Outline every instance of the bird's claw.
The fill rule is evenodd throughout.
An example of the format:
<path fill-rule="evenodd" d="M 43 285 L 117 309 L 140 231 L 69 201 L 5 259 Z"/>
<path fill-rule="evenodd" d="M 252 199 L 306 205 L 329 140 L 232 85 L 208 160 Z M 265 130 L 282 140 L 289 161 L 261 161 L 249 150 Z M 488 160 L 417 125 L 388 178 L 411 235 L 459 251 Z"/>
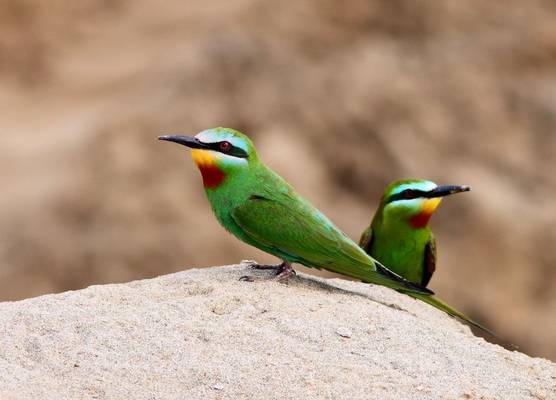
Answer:
<path fill-rule="evenodd" d="M 254 282 L 255 281 L 254 277 L 245 275 L 245 276 L 240 277 L 239 280 L 240 281 L 250 282 Z"/>
<path fill-rule="evenodd" d="M 287 280 L 293 276 L 297 275 L 296 271 L 293 269 L 289 263 L 284 263 L 282 264 L 281 264 L 278 272 L 274 278 L 273 279 L 273 280 L 281 282 Z"/>

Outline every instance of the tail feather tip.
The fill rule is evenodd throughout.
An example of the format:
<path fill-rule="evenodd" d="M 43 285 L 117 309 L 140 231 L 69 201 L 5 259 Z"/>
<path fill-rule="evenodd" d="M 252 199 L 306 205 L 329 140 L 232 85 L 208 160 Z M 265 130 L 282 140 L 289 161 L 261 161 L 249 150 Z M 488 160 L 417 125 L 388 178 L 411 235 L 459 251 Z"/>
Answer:
<path fill-rule="evenodd" d="M 433 291 L 425 287 L 407 280 L 391 271 L 383 265 L 376 263 L 377 270 L 382 274 L 389 277 L 391 279 L 401 283 L 407 288 L 413 291 L 424 294 L 429 295 L 434 295 Z"/>

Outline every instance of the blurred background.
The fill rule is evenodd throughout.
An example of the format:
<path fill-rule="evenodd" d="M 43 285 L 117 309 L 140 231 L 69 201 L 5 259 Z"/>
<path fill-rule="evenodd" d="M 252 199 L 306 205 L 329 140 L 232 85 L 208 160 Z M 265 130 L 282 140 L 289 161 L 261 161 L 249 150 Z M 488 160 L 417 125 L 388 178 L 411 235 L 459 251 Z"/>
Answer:
<path fill-rule="evenodd" d="M 262 159 L 286 179 L 355 240 L 370 221 L 385 184 L 400 177 L 427 178 L 443 184 L 468 184 L 474 191 L 446 199 L 432 220 L 439 247 L 439 265 L 430 285 L 439 296 L 533 355 L 556 359 L 556 3 L 550 0 L 487 2 L 389 0 L 371 1 L 302 0 L 285 3 L 257 0 L 198 1 L 96 0 L 0 0 L 0 269 L 0 300 L 13 300 L 97 284 L 151 277 L 191 267 L 237 263 L 240 259 L 274 260 L 228 235 L 214 220 L 204 195 L 198 172 L 183 148 L 156 141 L 157 135 L 169 133 L 194 134 L 209 127 L 226 126 L 242 130 L 254 139 Z"/>

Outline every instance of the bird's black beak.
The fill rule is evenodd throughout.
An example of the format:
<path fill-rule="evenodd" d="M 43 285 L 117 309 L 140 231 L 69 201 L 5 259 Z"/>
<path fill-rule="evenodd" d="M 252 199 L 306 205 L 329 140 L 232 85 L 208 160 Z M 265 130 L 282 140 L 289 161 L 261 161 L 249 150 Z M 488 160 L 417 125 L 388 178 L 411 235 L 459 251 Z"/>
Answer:
<path fill-rule="evenodd" d="M 430 191 L 426 193 L 426 197 L 430 198 L 434 198 L 447 196 L 452 194 L 469 191 L 472 189 L 468 186 L 446 185 L 441 185 Z"/>
<path fill-rule="evenodd" d="M 185 146 L 190 148 L 201 149 L 207 149 L 208 147 L 206 144 L 193 137 L 181 135 L 164 135 L 157 138 L 160 140 L 174 142 Z"/>

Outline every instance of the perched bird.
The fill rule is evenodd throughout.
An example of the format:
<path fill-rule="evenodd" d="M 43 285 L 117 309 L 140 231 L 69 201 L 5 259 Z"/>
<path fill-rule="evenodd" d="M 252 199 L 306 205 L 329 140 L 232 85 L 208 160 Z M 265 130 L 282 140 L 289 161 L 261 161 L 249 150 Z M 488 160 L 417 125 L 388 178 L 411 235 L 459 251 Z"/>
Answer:
<path fill-rule="evenodd" d="M 437 208 L 444 196 L 469 191 L 469 186 L 439 186 L 429 180 L 408 179 L 392 182 L 386 187 L 379 206 L 369 227 L 362 233 L 359 244 L 367 253 L 385 265 L 391 270 L 404 278 L 423 286 L 427 286 L 436 268 L 436 242 L 428 223 L 430 218 Z"/>
<path fill-rule="evenodd" d="M 247 136 L 231 128 L 216 128 L 203 131 L 193 137 L 179 135 L 158 137 L 162 140 L 170 141 L 192 148 L 191 154 L 201 173 L 206 194 L 216 218 L 224 228 L 241 240 L 281 259 L 279 278 L 292 275 L 291 263 L 299 263 L 309 267 L 324 269 L 352 277 L 368 283 L 378 284 L 410 294 L 429 296 L 434 293 L 420 285 L 406 280 L 386 268 L 368 255 L 318 210 L 296 193 L 289 184 L 260 161 L 253 144 Z"/>
<path fill-rule="evenodd" d="M 428 180 L 407 179 L 393 182 L 386 187 L 378 209 L 369 228 L 365 230 L 361 236 L 360 245 L 370 256 L 387 266 L 392 271 L 408 280 L 423 286 L 427 286 L 436 267 L 436 244 L 435 239 L 428 225 L 429 220 L 441 201 L 442 197 L 471 190 L 468 186 L 440 186 Z M 436 297 L 409 293 L 413 297 L 417 298 L 447 313 L 483 330 L 496 337 L 494 333 L 482 325 L 444 303 Z"/>

